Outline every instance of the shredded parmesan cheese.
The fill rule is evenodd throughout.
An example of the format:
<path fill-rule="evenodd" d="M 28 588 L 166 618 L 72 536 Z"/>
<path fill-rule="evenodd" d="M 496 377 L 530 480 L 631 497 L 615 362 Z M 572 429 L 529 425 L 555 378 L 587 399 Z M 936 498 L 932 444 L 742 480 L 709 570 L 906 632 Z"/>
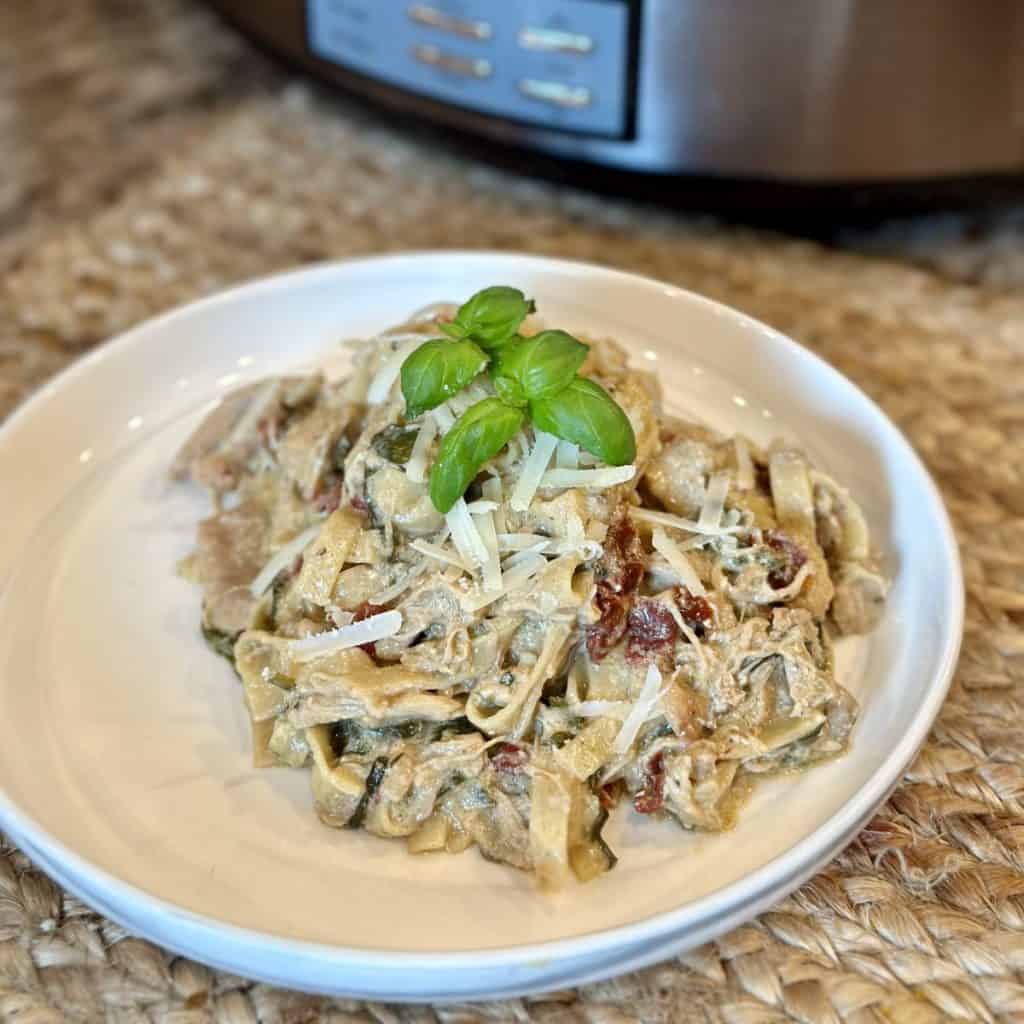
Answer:
<path fill-rule="evenodd" d="M 496 475 L 487 479 L 483 484 L 481 490 L 484 499 L 494 502 L 495 506 L 494 513 L 495 530 L 501 533 L 505 532 L 507 526 L 503 501 L 503 487 L 501 477 Z"/>
<path fill-rule="evenodd" d="M 456 417 L 460 416 L 474 405 L 490 396 L 489 392 L 479 383 L 473 383 L 450 398 L 447 404 L 449 409 Z"/>
<path fill-rule="evenodd" d="M 564 440 L 560 440 L 556 450 L 555 461 L 557 468 L 572 469 L 576 469 L 579 465 L 579 455 L 580 451 L 579 446 L 569 441 Z"/>
<path fill-rule="evenodd" d="M 488 555 L 486 547 L 468 510 L 465 500 L 460 497 L 446 515 L 446 521 L 451 531 L 452 539 L 464 563 L 471 566 L 482 566 L 487 560 Z"/>
<path fill-rule="evenodd" d="M 400 631 L 402 623 L 402 614 L 393 610 L 384 612 L 333 630 L 290 642 L 289 649 L 294 660 L 305 661 L 324 656 L 342 650 L 381 640 L 394 635 Z"/>
<path fill-rule="evenodd" d="M 467 594 L 461 603 L 467 611 L 478 611 L 504 596 L 523 587 L 548 565 L 547 559 L 541 554 L 532 554 L 531 558 L 520 563 L 503 573 L 502 586 L 501 590 L 496 592 L 478 592 Z"/>
<path fill-rule="evenodd" d="M 405 471 L 409 479 L 414 482 L 424 482 L 426 478 L 427 457 L 431 446 L 437 434 L 437 423 L 433 417 L 425 416 L 422 421 L 408 461 L 405 467 Z"/>
<path fill-rule="evenodd" d="M 504 589 L 507 593 L 530 580 L 547 566 L 548 562 L 542 555 L 535 554 L 530 558 L 518 563 L 508 571 Z"/>
<path fill-rule="evenodd" d="M 526 533 L 509 533 L 499 532 L 497 538 L 500 550 L 504 552 L 512 552 L 525 550 L 541 543 L 547 543 L 548 538 L 538 534 Z"/>
<path fill-rule="evenodd" d="M 455 418 L 446 403 L 442 403 L 434 408 L 429 414 L 442 434 L 446 434 L 454 426 Z"/>
<path fill-rule="evenodd" d="M 467 564 L 455 553 L 446 548 L 421 539 L 417 539 L 411 542 L 410 547 L 431 558 L 464 571 L 469 571 Z"/>
<path fill-rule="evenodd" d="M 498 458 L 505 465 L 510 467 L 517 466 L 529 451 L 530 447 L 530 441 L 525 431 L 520 429 L 508 443 L 503 457 L 500 453 Z"/>
<path fill-rule="evenodd" d="M 604 549 L 599 542 L 587 538 L 582 534 L 577 538 L 573 531 L 571 518 L 569 524 L 570 537 L 566 540 L 552 539 L 538 534 L 526 533 L 498 533 L 497 538 L 499 549 L 502 553 L 513 553 L 531 550 L 550 555 L 559 555 L 578 552 L 588 561 L 601 556 Z"/>
<path fill-rule="evenodd" d="M 558 443 L 558 438 L 543 431 L 537 430 L 534 446 L 523 465 L 522 470 L 511 495 L 510 504 L 512 509 L 518 511 L 527 511 L 531 503 Z"/>
<path fill-rule="evenodd" d="M 607 488 L 627 482 L 633 478 L 637 469 L 633 464 L 619 467 L 604 467 L 592 469 L 577 469 L 555 468 L 544 473 L 540 482 L 540 487 L 568 488 L 572 487 L 595 488 Z"/>
<path fill-rule="evenodd" d="M 467 503 L 467 509 L 471 515 L 480 516 L 486 513 L 492 513 L 497 510 L 498 506 L 497 502 L 484 499 Z"/>
<path fill-rule="evenodd" d="M 402 343 L 381 365 L 369 386 L 366 398 L 368 404 L 375 405 L 384 402 L 388 397 L 393 385 L 400 375 L 401 368 L 406 359 L 430 339 L 426 336 L 417 334 Z"/>
<path fill-rule="evenodd" d="M 693 566 L 686 555 L 668 535 L 662 527 L 658 526 L 652 531 L 652 541 L 654 549 L 662 555 L 679 577 L 681 583 L 695 596 L 705 596 L 706 591 Z"/>
<path fill-rule="evenodd" d="M 547 538 L 539 538 L 538 542 L 513 554 L 506 559 L 503 564 L 504 569 L 511 569 L 520 564 L 531 559 L 535 555 L 544 553 L 550 542 Z"/>
<path fill-rule="evenodd" d="M 644 683 L 638 696 L 613 743 L 613 751 L 620 756 L 629 750 L 646 721 L 650 718 L 662 696 L 661 686 L 662 676 L 656 665 L 652 662 L 648 668 Z"/>
<path fill-rule="evenodd" d="M 279 573 L 290 565 L 318 535 L 321 528 L 321 523 L 310 527 L 283 545 L 271 558 L 256 576 L 250 585 L 250 592 L 255 597 L 260 597 L 273 582 Z"/>
<path fill-rule="evenodd" d="M 703 538 L 735 534 L 743 528 L 739 525 L 710 527 L 669 514 L 640 507 L 630 509 L 630 515 L 635 519 L 692 533 L 701 534 Z M 691 544 L 688 546 L 698 546 L 698 544 Z M 697 543 L 704 543 L 703 539 Z"/>
<path fill-rule="evenodd" d="M 627 717 L 629 709 L 629 702 L 623 701 L 588 700 L 571 705 L 567 708 L 571 714 L 581 717 L 590 718 L 595 718 L 608 716 L 623 719 Z"/>
<path fill-rule="evenodd" d="M 668 610 L 682 633 L 696 652 L 702 667 L 706 669 L 708 659 L 701 640 L 683 618 L 675 602 L 667 602 Z"/>
<path fill-rule="evenodd" d="M 730 474 L 725 472 L 712 475 L 708 483 L 703 505 L 698 520 L 698 525 L 706 530 L 716 530 L 720 527 L 725 499 L 728 493 L 730 481 Z"/>
<path fill-rule="evenodd" d="M 489 509 L 475 515 L 478 530 L 487 551 L 488 556 L 482 567 L 483 591 L 488 592 L 500 592 L 502 588 L 502 573 L 496 533 L 492 513 Z M 475 505 L 494 504 L 485 502 L 476 502 Z"/>

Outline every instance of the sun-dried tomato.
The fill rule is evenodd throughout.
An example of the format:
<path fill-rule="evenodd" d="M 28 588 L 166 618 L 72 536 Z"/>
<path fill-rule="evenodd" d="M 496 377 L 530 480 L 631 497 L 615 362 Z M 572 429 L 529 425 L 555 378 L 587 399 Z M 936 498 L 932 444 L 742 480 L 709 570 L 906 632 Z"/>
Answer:
<path fill-rule="evenodd" d="M 599 577 L 615 594 L 630 594 L 636 589 L 643 577 L 645 555 L 634 526 L 628 515 L 621 515 L 610 524 L 604 542 L 604 556 L 598 570 Z"/>
<path fill-rule="evenodd" d="M 491 756 L 491 763 L 495 770 L 501 772 L 519 772 L 525 768 L 529 760 L 529 753 L 527 749 L 511 743 L 502 743 L 497 746 Z"/>
<path fill-rule="evenodd" d="M 630 561 L 624 565 L 618 579 L 621 594 L 622 593 L 633 595 L 643 578 L 644 572 L 644 566 L 642 562 L 636 561 Z"/>
<path fill-rule="evenodd" d="M 352 508 L 365 515 L 368 512 L 369 508 L 367 501 L 359 495 L 356 495 L 352 497 L 350 504 Z"/>
<path fill-rule="evenodd" d="M 644 552 L 634 526 L 627 515 L 622 515 L 610 524 L 604 542 L 604 555 L 597 569 L 598 579 L 594 601 L 599 613 L 599 620 L 587 630 L 586 647 L 592 660 L 600 662 L 625 635 L 627 619 L 634 595 L 644 575 Z"/>
<path fill-rule="evenodd" d="M 706 598 L 692 594 L 687 587 L 676 587 L 673 594 L 676 604 L 685 623 L 701 638 L 714 621 L 714 610 Z"/>
<path fill-rule="evenodd" d="M 767 577 L 770 586 L 775 589 L 781 589 L 791 584 L 801 568 L 807 562 L 807 552 L 784 531 L 777 529 L 770 529 L 764 532 L 765 543 L 782 557 L 781 564 L 772 570 Z"/>
<path fill-rule="evenodd" d="M 627 635 L 626 658 L 630 661 L 635 662 L 647 660 L 669 651 L 678 638 L 679 630 L 675 620 L 667 607 L 661 602 L 647 599 L 643 599 L 636 602 L 628 614 L 626 631 Z"/>
<path fill-rule="evenodd" d="M 368 601 L 364 601 L 356 608 L 353 618 L 353 622 L 358 622 L 387 610 L 385 606 L 381 606 Z"/>
<path fill-rule="evenodd" d="M 665 781 L 663 757 L 660 752 L 648 761 L 645 771 L 645 780 L 643 788 L 634 796 L 633 804 L 635 809 L 642 814 L 651 814 L 661 810 L 664 804 L 664 787 Z"/>
<path fill-rule="evenodd" d="M 594 601 L 600 614 L 598 621 L 587 629 L 586 638 L 586 645 L 589 656 L 595 662 L 601 661 L 622 638 L 625 633 L 629 601 L 618 594 L 603 580 L 597 586 Z"/>

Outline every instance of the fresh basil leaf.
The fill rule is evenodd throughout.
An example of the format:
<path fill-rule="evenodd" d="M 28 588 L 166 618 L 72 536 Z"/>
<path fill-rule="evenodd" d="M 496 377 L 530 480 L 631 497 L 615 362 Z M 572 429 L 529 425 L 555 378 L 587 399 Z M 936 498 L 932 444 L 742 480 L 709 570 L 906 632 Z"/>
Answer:
<path fill-rule="evenodd" d="M 535 309 L 534 301 L 526 299 L 523 293 L 517 289 L 505 286 L 494 286 L 478 292 L 459 308 L 454 321 L 455 325 L 487 352 L 493 352 L 513 337 L 527 315 Z"/>
<path fill-rule="evenodd" d="M 401 368 L 401 385 L 406 404 L 406 415 L 413 418 L 449 399 L 472 381 L 487 366 L 488 356 L 473 342 L 465 339 L 457 341 L 434 339 L 421 346 L 406 359 Z"/>
<path fill-rule="evenodd" d="M 430 474 L 430 493 L 433 504 L 442 514 L 447 513 L 466 490 L 484 464 L 496 455 L 521 428 L 524 418 L 524 411 L 509 405 L 498 398 L 492 397 L 476 403 L 463 414 L 444 438 Z"/>
<path fill-rule="evenodd" d="M 497 395 L 505 402 L 516 407 L 524 407 L 527 403 L 526 395 L 517 380 L 511 377 L 499 375 L 494 377 L 493 382 Z"/>
<path fill-rule="evenodd" d="M 588 347 L 563 330 L 548 330 L 503 348 L 496 357 L 496 374 L 513 378 L 518 382 L 527 398 L 531 400 L 547 398 L 566 388 L 574 379 L 588 352 Z"/>
<path fill-rule="evenodd" d="M 464 329 L 460 326 L 452 322 L 441 322 L 437 324 L 439 330 L 450 338 L 457 339 L 461 339 L 465 334 Z"/>
<path fill-rule="evenodd" d="M 531 401 L 530 412 L 534 424 L 543 430 L 565 440 L 575 443 L 611 466 L 625 465 L 633 462 L 636 455 L 636 444 L 634 432 L 629 420 L 621 408 L 602 387 L 589 379 L 577 377 L 564 390 L 550 397 Z"/>

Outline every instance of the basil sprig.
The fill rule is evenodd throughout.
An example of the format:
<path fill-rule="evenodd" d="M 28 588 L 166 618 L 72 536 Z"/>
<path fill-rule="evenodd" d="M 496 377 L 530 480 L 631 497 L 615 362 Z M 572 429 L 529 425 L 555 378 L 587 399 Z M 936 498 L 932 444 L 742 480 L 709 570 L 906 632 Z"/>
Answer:
<path fill-rule="evenodd" d="M 449 399 L 488 367 L 496 395 L 475 404 L 463 414 L 443 439 L 430 476 L 430 498 L 439 512 L 448 513 L 486 462 L 498 454 L 529 418 L 539 428 L 578 445 L 612 466 L 628 464 L 636 458 L 635 434 L 625 413 L 600 385 L 578 375 L 589 348 L 566 332 L 552 329 L 526 339 L 517 334 L 523 320 L 536 306 L 517 289 L 498 285 L 477 293 L 459 309 L 452 321 L 438 326 L 448 337 L 428 341 L 407 359 L 401 369 L 401 384 L 408 418 L 413 418 Z"/>

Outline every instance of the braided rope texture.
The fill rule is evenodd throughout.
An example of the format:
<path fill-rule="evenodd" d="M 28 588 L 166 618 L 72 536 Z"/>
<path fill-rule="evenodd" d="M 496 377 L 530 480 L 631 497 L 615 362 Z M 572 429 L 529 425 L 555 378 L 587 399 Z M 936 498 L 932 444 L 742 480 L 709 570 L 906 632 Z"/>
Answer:
<path fill-rule="evenodd" d="M 306 262 L 409 248 L 503 248 L 596 261 L 655 276 L 730 303 L 786 331 L 833 363 L 870 393 L 906 433 L 940 483 L 961 542 L 968 588 L 967 628 L 958 676 L 929 740 L 889 803 L 835 862 L 785 902 L 729 935 L 660 966 L 583 989 L 523 1000 L 447 1007 L 399 1007 L 299 995 L 218 973 L 125 934 L 54 885 L 11 845 L 0 843 L 0 1021 L 37 1024 L 61 1021 L 300 1024 L 310 1022 L 622 1024 L 697 1021 L 733 1024 L 1024 1021 L 1024 708 L 1024 299 L 988 283 L 966 284 L 904 264 L 716 225 L 509 176 L 393 134 L 349 105 L 280 80 L 208 15 L 185 1 L 47 3 L 33 5 L 35 40 L 63 32 L 66 67 L 26 70 L 24 54 L 12 65 L 1 52 L 19 28 L 0 10 L 0 131 L 24 120 L 24 105 L 43 102 L 58 86 L 101 106 L 117 96 L 118 111 L 93 133 L 74 123 L 80 150 L 49 158 L 70 125 L 23 132 L 16 173 L 0 189 L 0 417 L 76 355 L 149 315 L 249 277 Z M 127 33 L 146 39 L 145 52 L 127 72 L 97 58 Z M 143 84 L 124 100 L 117 79 L 137 72 Z"/>

